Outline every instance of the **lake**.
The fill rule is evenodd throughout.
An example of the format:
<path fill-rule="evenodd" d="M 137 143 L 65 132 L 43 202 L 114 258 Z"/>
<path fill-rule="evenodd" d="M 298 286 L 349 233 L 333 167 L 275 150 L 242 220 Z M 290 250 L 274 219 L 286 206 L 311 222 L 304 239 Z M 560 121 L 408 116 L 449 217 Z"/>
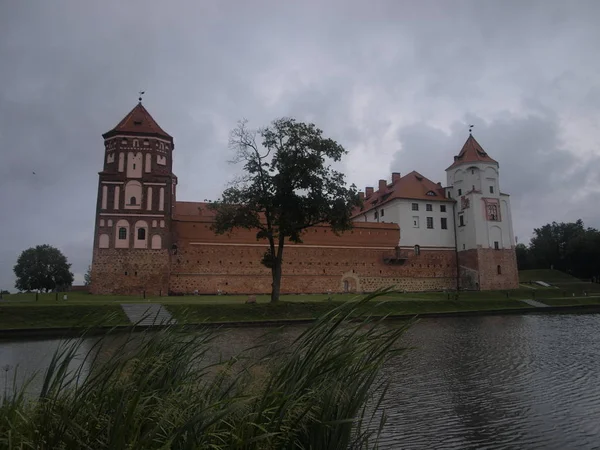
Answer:
<path fill-rule="evenodd" d="M 385 366 L 385 374 L 392 382 L 384 403 L 388 417 L 381 448 L 404 449 L 589 449 L 600 448 L 600 314 L 541 314 L 429 319 L 423 320 L 411 328 L 402 341 L 410 349 L 401 357 Z M 19 364 L 19 373 L 23 374 L 45 369 L 59 341 L 55 339 L 0 340 L 0 387 L 4 387 L 5 377 L 12 378 L 15 365 Z M 228 329 L 217 341 L 219 353 L 229 356 L 254 343 L 267 330 L 259 328 Z M 300 327 L 288 327 L 282 333 L 282 339 L 291 339 L 300 331 Z"/>

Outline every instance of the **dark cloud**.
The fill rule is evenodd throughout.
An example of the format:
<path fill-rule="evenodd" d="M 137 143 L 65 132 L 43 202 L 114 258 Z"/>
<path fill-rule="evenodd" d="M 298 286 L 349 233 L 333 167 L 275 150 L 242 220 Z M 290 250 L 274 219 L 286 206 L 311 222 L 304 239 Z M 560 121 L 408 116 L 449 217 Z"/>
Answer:
<path fill-rule="evenodd" d="M 114 126 L 135 104 L 138 89 L 147 90 L 145 104 L 163 128 L 176 138 L 174 169 L 180 180 L 179 199 L 198 200 L 217 197 L 236 169 L 228 164 L 227 133 L 242 117 L 258 128 L 283 115 L 312 121 L 351 151 L 343 165 L 349 181 L 363 187 L 389 175 L 391 167 L 405 172 L 415 169 L 436 180 L 444 181 L 444 169 L 466 139 L 466 123 L 476 123 L 475 135 L 501 165 L 503 188 L 512 194 L 516 234 L 526 236 L 532 227 L 550 220 L 583 218 L 593 226 L 599 219 L 587 202 L 595 196 L 597 183 L 593 166 L 599 154 L 597 135 L 600 61 L 595 52 L 600 33 L 596 24 L 600 6 L 596 0 L 578 1 L 576 7 L 563 1 L 433 1 L 411 2 L 312 1 L 292 3 L 261 0 L 249 2 L 133 0 L 129 2 L 39 1 L 0 3 L 0 201 L 0 288 L 13 284 L 12 267 L 20 251 L 34 244 L 49 243 L 64 249 L 80 279 L 91 259 L 91 246 L 98 172 L 102 163 L 102 133 Z"/>

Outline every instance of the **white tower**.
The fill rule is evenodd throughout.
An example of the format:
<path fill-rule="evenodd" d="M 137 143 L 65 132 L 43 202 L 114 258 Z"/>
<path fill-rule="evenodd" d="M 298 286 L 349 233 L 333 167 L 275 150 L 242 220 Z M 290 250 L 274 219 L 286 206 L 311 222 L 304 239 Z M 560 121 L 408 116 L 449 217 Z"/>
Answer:
<path fill-rule="evenodd" d="M 471 134 L 470 134 L 458 156 L 454 156 L 454 163 L 446 169 L 447 176 L 448 194 L 456 200 L 455 210 L 456 244 L 461 272 L 461 287 L 465 289 L 518 289 L 518 275 L 509 195 L 500 191 L 499 174 L 499 164 L 487 154 Z"/>

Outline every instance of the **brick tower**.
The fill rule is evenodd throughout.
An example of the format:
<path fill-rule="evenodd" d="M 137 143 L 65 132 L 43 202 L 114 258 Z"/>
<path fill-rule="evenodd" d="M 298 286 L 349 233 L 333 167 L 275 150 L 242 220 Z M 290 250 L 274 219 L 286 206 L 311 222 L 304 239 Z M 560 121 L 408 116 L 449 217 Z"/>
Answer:
<path fill-rule="evenodd" d="M 176 178 L 172 171 L 173 138 L 160 127 L 142 104 L 141 100 L 113 129 L 103 134 L 105 152 L 103 169 L 99 174 L 91 284 L 90 291 L 95 294 L 142 294 L 144 290 L 149 295 L 167 294 L 169 285 L 172 209 L 175 203 Z"/>
<path fill-rule="evenodd" d="M 518 289 L 518 275 L 509 195 L 500 191 L 499 174 L 499 164 L 487 154 L 474 137 L 470 134 L 458 156 L 454 156 L 454 163 L 446 169 L 449 194 L 456 199 L 455 215 L 456 241 L 460 271 L 461 288 L 482 290 L 499 289 Z"/>

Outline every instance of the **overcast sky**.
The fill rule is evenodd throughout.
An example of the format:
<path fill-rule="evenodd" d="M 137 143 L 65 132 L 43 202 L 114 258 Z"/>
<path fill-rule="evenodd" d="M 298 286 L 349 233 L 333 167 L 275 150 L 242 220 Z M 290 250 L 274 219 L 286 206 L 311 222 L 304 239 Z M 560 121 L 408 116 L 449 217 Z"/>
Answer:
<path fill-rule="evenodd" d="M 445 170 L 468 136 L 468 124 L 475 124 L 474 136 L 500 165 L 500 186 L 511 195 L 515 233 L 521 242 L 529 240 L 533 228 L 552 221 L 573 221 L 581 217 L 588 226 L 600 227 L 600 143 L 600 26 L 599 1 L 468 1 L 450 0 L 428 1 L 228 1 L 209 0 L 170 1 L 0 0 L 0 288 L 14 288 L 13 266 L 21 250 L 44 242 L 59 247 L 72 263 L 78 283 L 91 260 L 97 182 L 103 156 L 102 134 L 112 128 L 136 103 L 138 90 L 146 90 L 144 103 L 156 121 L 175 138 L 174 170 L 179 179 L 178 200 L 199 201 L 216 197 L 237 169 L 228 164 L 227 136 L 239 119 L 248 118 L 250 126 L 262 126 L 283 115 L 315 123 L 349 151 L 343 166 L 348 181 L 360 187 L 377 185 L 378 179 L 415 170 L 445 185 Z"/>

